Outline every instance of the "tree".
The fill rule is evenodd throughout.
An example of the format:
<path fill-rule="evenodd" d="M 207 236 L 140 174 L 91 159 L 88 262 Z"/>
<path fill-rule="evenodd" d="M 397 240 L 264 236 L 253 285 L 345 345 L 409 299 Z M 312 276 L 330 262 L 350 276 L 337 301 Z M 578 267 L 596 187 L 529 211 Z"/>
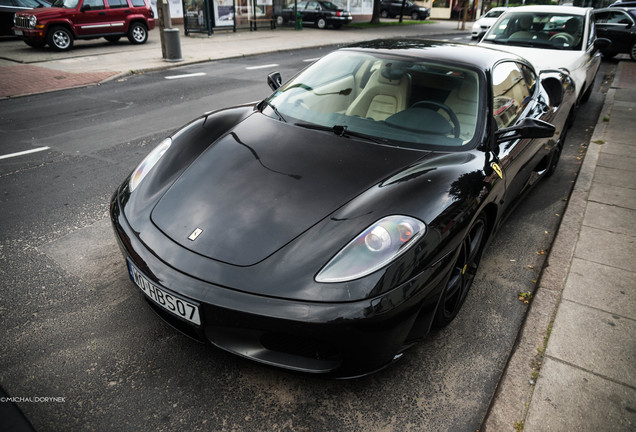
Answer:
<path fill-rule="evenodd" d="M 380 4 L 381 0 L 374 0 L 373 5 L 373 10 L 371 19 L 370 23 L 373 24 L 379 24 L 380 22 Z"/>

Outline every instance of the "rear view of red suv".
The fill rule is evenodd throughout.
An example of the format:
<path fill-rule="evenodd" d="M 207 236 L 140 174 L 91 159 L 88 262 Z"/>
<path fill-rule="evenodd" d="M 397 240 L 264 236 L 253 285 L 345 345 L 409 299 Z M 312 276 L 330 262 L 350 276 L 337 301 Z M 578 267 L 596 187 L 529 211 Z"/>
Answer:
<path fill-rule="evenodd" d="M 122 36 L 126 36 L 132 44 L 142 44 L 146 42 L 148 37 L 148 31 L 155 27 L 154 15 L 148 0 L 55 0 L 51 7 L 30 10 L 16 13 L 14 20 L 14 33 L 32 47 L 43 47 L 46 43 L 52 48 L 59 51 L 71 50 L 74 39 L 91 39 L 103 37 L 112 42 L 117 42 Z"/>

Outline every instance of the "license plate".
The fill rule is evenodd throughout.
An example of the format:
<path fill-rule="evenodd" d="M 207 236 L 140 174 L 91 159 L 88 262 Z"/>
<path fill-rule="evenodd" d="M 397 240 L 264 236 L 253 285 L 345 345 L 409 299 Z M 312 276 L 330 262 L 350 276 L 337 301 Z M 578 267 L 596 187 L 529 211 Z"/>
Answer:
<path fill-rule="evenodd" d="M 20 36 L 24 35 L 23 34 L 23 31 L 21 30 L 14 30 L 15 35 Z"/>
<path fill-rule="evenodd" d="M 155 303 L 169 312 L 190 322 L 197 325 L 201 325 L 198 306 L 190 302 L 177 297 L 156 285 L 143 275 L 131 261 L 127 260 L 130 276 L 135 283 L 143 292 L 143 293 Z"/>

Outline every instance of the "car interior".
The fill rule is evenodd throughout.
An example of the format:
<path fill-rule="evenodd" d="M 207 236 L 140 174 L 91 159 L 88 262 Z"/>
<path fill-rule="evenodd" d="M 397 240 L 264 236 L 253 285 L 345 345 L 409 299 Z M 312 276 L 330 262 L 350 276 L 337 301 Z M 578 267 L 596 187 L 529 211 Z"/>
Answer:
<path fill-rule="evenodd" d="M 583 16 L 552 15 L 540 14 L 520 13 L 518 14 L 510 14 L 507 20 L 500 22 L 497 29 L 495 29 L 495 36 L 490 35 L 487 40 L 507 40 L 513 43 L 521 43 L 534 41 L 538 43 L 552 48 L 569 49 L 579 49 L 583 34 Z"/>
<path fill-rule="evenodd" d="M 382 60 L 375 58 L 364 61 L 352 73 L 315 85 L 293 84 L 285 89 L 284 93 L 290 93 L 278 108 L 284 111 L 291 104 L 294 108 L 291 117 L 328 126 L 342 124 L 354 130 L 371 135 L 406 141 L 425 142 L 441 145 L 460 146 L 469 142 L 474 137 L 479 114 L 479 92 L 478 77 L 476 72 L 450 66 L 408 61 Z"/>

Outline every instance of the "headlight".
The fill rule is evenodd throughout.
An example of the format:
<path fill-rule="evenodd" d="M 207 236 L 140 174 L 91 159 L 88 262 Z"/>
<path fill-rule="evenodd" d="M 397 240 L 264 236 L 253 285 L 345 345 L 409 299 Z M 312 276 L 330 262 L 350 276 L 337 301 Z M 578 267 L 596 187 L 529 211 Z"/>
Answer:
<path fill-rule="evenodd" d="M 172 138 L 166 138 L 150 152 L 131 174 L 129 181 L 129 188 L 131 193 L 138 185 L 160 159 L 170 146 L 172 142 Z"/>
<path fill-rule="evenodd" d="M 372 273 L 388 264 L 407 251 L 426 230 L 425 224 L 417 219 L 407 216 L 395 215 L 383 218 L 369 227 L 343 248 L 320 271 L 314 279 L 318 282 L 342 282 L 357 279 Z"/>
<path fill-rule="evenodd" d="M 35 27 L 37 23 L 37 17 L 33 15 L 29 17 L 29 24 L 30 28 L 35 28 Z"/>

